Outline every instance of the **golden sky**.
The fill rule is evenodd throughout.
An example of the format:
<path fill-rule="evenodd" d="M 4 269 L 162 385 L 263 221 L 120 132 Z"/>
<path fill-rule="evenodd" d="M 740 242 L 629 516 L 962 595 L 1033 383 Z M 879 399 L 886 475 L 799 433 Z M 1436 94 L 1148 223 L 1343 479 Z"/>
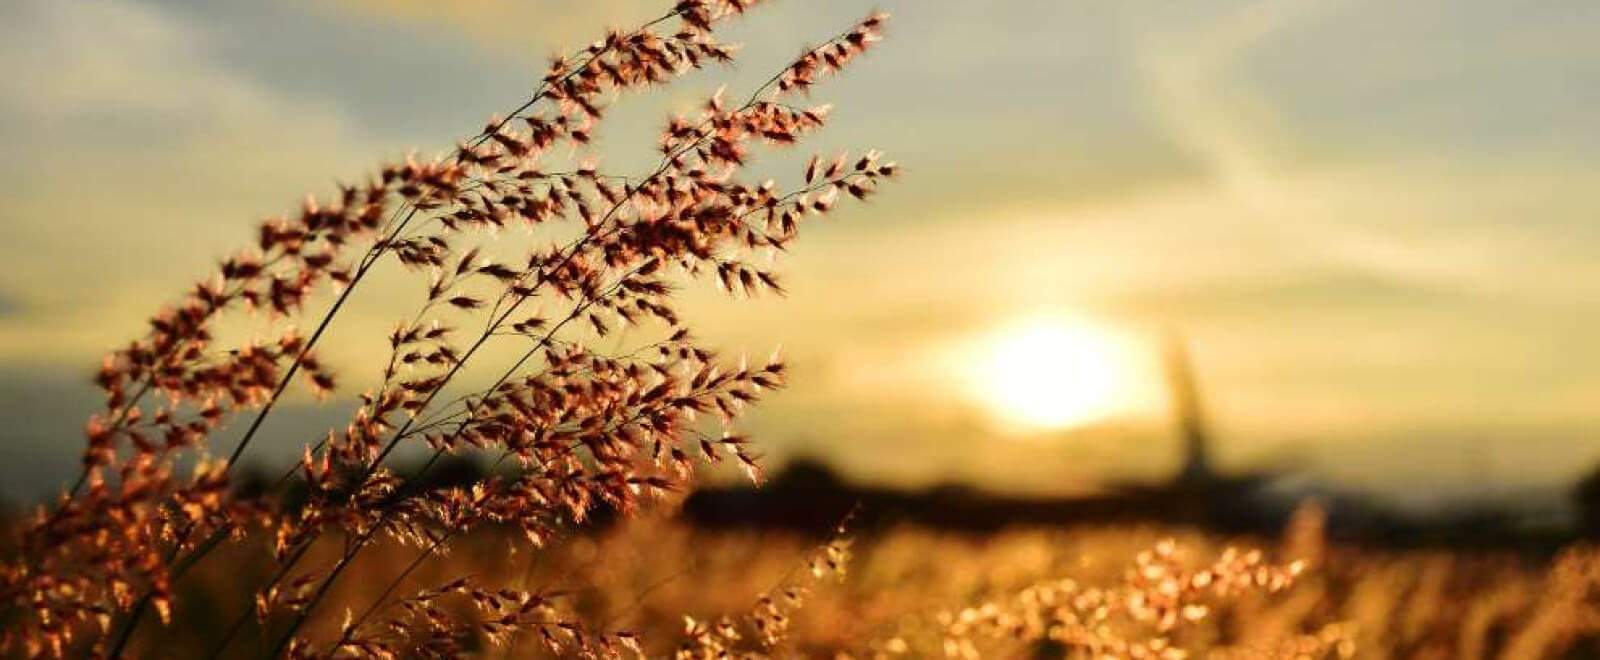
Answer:
<path fill-rule="evenodd" d="M 813 150 L 876 146 L 907 167 L 904 178 L 870 203 L 813 226 L 786 261 L 788 299 L 729 302 L 705 287 L 691 292 L 692 324 L 732 351 L 764 355 L 779 346 L 796 367 L 794 383 L 748 422 L 774 456 L 826 456 L 855 476 L 916 485 L 955 478 L 998 487 L 1067 492 L 1113 477 L 1160 474 L 1177 460 L 1153 361 L 1157 337 L 1174 330 L 1188 339 L 1226 467 L 1294 467 L 1336 484 L 1405 496 L 1559 484 L 1600 461 L 1600 263 L 1595 191 L 1600 190 L 1600 6 L 1584 0 L 1182 2 L 883 0 L 894 19 L 884 47 L 816 94 L 838 110 Z M 0 366 L 9 492 L 37 490 L 69 475 L 83 418 L 95 405 L 85 377 L 106 349 L 139 333 L 141 319 L 206 271 L 216 257 L 248 239 L 253 224 L 409 148 L 442 149 L 518 101 L 550 54 L 659 13 L 656 3 L 615 0 L 283 1 L 10 0 L 0 13 Z M 1017 429 L 973 381 L 1008 331 L 1041 319 L 1112 336 L 1120 356 L 1110 371 L 1128 392 L 1104 416 L 1059 430 Z M 739 70 L 694 76 L 671 91 L 623 101 L 602 138 L 603 165 L 636 166 L 668 110 L 698 101 L 724 81 L 739 90 L 871 7 L 846 0 L 774 0 L 733 30 L 747 48 Z M 356 368 L 396 311 L 357 310 L 334 338 Z M 272 441 L 285 451 L 305 440 L 291 422 Z"/>

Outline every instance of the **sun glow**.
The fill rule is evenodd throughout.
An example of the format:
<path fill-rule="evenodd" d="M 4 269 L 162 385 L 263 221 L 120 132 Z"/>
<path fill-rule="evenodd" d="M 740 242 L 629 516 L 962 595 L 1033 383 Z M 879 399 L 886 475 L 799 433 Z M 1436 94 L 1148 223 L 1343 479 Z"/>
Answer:
<path fill-rule="evenodd" d="M 976 394 L 1003 425 L 1025 432 L 1064 429 L 1107 418 L 1130 404 L 1131 362 L 1125 342 L 1106 329 L 1073 319 L 1057 318 L 1035 318 L 1000 329 L 982 345 L 970 383 Z"/>

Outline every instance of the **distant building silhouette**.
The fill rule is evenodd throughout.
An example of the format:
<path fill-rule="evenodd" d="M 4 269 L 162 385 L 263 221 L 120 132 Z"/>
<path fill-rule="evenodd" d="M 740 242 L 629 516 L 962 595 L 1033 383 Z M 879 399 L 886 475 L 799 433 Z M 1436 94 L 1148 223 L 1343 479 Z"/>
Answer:
<path fill-rule="evenodd" d="M 1362 496 L 1321 486 L 1309 475 L 1267 470 L 1223 472 L 1216 467 L 1214 438 L 1203 404 L 1201 385 L 1186 345 L 1179 333 L 1168 333 L 1160 346 L 1176 444 L 1183 457 L 1170 479 L 1160 483 L 1116 482 L 1097 494 L 1062 498 L 999 495 L 957 484 L 914 491 L 852 483 L 835 474 L 827 463 L 814 459 L 795 460 L 760 490 L 743 487 L 698 490 L 684 503 L 685 518 L 707 527 L 787 528 L 827 534 L 847 511 L 854 511 L 852 528 L 866 534 L 902 523 L 980 534 L 1015 525 L 1051 527 L 1158 522 L 1232 533 L 1275 533 L 1282 530 L 1299 503 L 1308 498 L 1319 502 L 1321 521 L 1329 538 L 1391 546 L 1516 547 L 1540 550 L 1557 547 L 1567 538 L 1558 531 L 1523 529 L 1501 511 L 1471 510 L 1452 515 L 1440 512 L 1420 517 L 1404 515 Z M 1600 473 L 1599 469 L 1576 493 L 1590 530 L 1600 530 Z"/>
<path fill-rule="evenodd" d="M 1216 481 L 1208 446 L 1210 442 L 1200 397 L 1186 345 L 1177 333 L 1169 333 L 1164 341 L 1163 360 L 1172 410 L 1184 451 L 1183 462 L 1176 479 L 1176 483 L 1202 487 Z"/>

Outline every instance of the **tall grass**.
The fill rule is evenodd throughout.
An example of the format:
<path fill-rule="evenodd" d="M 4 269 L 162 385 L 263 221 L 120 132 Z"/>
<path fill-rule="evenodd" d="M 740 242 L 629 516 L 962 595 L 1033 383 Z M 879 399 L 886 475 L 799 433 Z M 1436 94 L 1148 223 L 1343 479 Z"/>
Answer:
<path fill-rule="evenodd" d="M 715 39 L 718 28 L 756 3 L 752 0 L 682 0 L 659 18 L 555 60 L 527 101 L 441 157 L 383 164 L 371 179 L 260 225 L 254 245 L 228 257 L 174 306 L 151 317 L 148 333 L 108 356 L 97 378 L 106 406 L 89 420 L 81 475 L 62 499 L 40 510 L 21 535 L 21 552 L 0 571 L 0 590 L 11 609 L 5 645 L 36 657 L 159 651 L 138 641 L 172 625 L 179 580 L 227 545 L 269 542 L 273 569 L 236 596 L 254 606 L 230 625 L 210 656 L 231 656 L 237 633 L 253 627 L 270 656 L 456 656 L 465 644 L 534 635 L 560 654 L 611 655 L 636 643 L 628 633 L 585 626 L 539 591 L 507 589 L 492 576 L 458 577 L 398 601 L 388 586 L 323 639 L 306 636 L 314 622 L 336 616 L 323 603 L 357 559 L 380 541 L 400 543 L 416 553 L 388 582 L 395 585 L 459 537 L 486 526 L 515 527 L 530 545 L 541 545 L 602 505 L 625 513 L 688 482 L 701 462 L 735 461 L 756 477 L 760 468 L 745 436 L 708 430 L 700 415 L 731 421 L 784 379 L 783 363 L 726 362 L 681 324 L 672 297 L 680 281 L 710 277 L 733 293 L 783 292 L 761 257 L 784 250 L 807 218 L 827 213 L 841 196 L 865 198 L 897 168 L 871 151 L 857 158 L 812 159 L 788 186 L 744 181 L 741 174 L 757 145 L 791 146 L 825 125 L 828 107 L 806 104 L 802 93 L 851 63 L 878 40 L 886 16 L 874 13 L 809 50 L 739 102 L 716 94 L 693 116 L 672 118 L 660 135 L 658 165 L 642 173 L 604 172 L 590 146 L 616 95 L 665 85 L 706 64 L 732 62 L 735 50 Z M 406 266 L 422 301 L 385 338 L 390 353 L 348 425 L 306 443 L 302 460 L 276 480 L 304 491 L 291 499 L 280 486 L 249 494 L 233 487 L 235 466 L 251 456 L 266 421 L 292 388 L 334 393 L 342 380 L 319 353 L 328 330 L 385 262 Z M 426 476 L 443 456 L 466 451 L 491 455 L 497 475 L 464 487 L 428 487 Z M 218 326 L 260 309 L 273 319 L 275 341 L 228 341 Z M 636 325 L 660 338 L 617 354 L 595 350 L 582 340 Z M 410 482 L 393 472 L 390 457 L 404 446 L 426 446 L 430 459 Z M 519 346 L 509 364 L 480 365 L 487 346 Z M 469 365 L 490 370 L 489 385 L 470 390 L 462 375 Z M 237 445 L 214 447 L 219 429 L 244 424 Z M 309 309 L 317 291 L 331 287 L 337 294 L 327 309 Z M 496 230 L 515 225 L 540 228 L 524 240 Z M 445 609 L 448 600 L 471 602 L 469 611 Z M 383 619 L 396 606 L 416 616 Z"/>

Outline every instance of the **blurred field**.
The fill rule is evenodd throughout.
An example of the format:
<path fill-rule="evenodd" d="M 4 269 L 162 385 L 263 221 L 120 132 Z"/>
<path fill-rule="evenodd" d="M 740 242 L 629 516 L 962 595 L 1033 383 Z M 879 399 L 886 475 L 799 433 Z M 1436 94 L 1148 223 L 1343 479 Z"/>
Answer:
<path fill-rule="evenodd" d="M 1282 538 L 1227 538 L 1156 526 L 1118 526 L 1070 529 L 1013 529 L 990 535 L 966 535 L 907 526 L 855 532 L 843 576 L 813 578 L 805 560 L 825 540 L 790 532 L 697 530 L 664 513 L 612 524 L 533 553 L 515 535 L 486 532 L 451 542 L 449 556 L 424 563 L 395 591 L 394 599 L 468 575 L 510 588 L 555 593 L 559 606 L 593 629 L 637 630 L 647 656 L 668 657 L 683 638 L 686 616 L 701 621 L 746 617 L 761 596 L 796 586 L 802 597 L 795 608 L 783 607 L 792 624 L 774 657 L 945 657 L 952 654 L 1011 658 L 1078 657 L 1053 644 L 970 634 L 971 646 L 954 645 L 949 624 L 994 602 L 1002 609 L 1031 586 L 1069 579 L 1081 590 L 1112 587 L 1125 580 L 1135 556 L 1170 537 L 1186 563 L 1205 563 L 1229 546 L 1264 549 L 1269 561 L 1304 560 L 1307 568 L 1293 588 L 1270 596 L 1250 594 L 1209 603 L 1209 617 L 1176 630 L 1171 639 L 1193 657 L 1298 657 L 1285 645 L 1320 639 L 1321 651 L 1300 657 L 1403 658 L 1588 658 L 1600 653 L 1596 588 L 1600 583 L 1600 554 L 1588 547 L 1569 547 L 1550 559 L 1511 554 L 1371 550 L 1323 543 L 1317 510 L 1302 510 Z M 150 645 L 135 652 L 166 657 L 203 657 L 245 604 L 238 601 L 241 577 L 258 584 L 268 575 L 269 562 L 238 547 L 185 581 L 172 629 L 140 636 Z M 364 558 L 333 594 L 329 611 L 363 610 L 417 554 L 418 550 L 388 543 Z M 505 646 L 480 648 L 492 657 L 523 657 L 542 653 L 538 640 L 519 638 Z M 229 655 L 248 658 L 260 639 L 252 624 Z M 310 637 L 328 638 L 338 623 L 330 616 Z M 391 603 L 378 616 L 399 613 Z"/>

